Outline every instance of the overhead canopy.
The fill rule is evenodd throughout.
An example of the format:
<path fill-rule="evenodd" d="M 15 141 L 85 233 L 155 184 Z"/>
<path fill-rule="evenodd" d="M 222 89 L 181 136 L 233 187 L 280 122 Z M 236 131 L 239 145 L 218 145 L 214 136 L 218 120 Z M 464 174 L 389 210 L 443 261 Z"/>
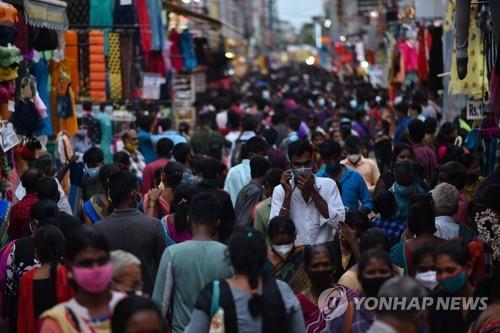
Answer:
<path fill-rule="evenodd" d="M 67 3 L 57 0 L 24 0 L 24 9 L 27 21 L 30 26 L 55 30 L 64 31 L 68 29 L 69 25 L 69 21 L 66 12 Z"/>
<path fill-rule="evenodd" d="M 163 1 L 163 7 L 169 12 L 174 12 L 180 15 L 186 16 L 196 20 L 198 20 L 206 22 L 217 28 L 221 28 L 222 24 L 220 20 L 214 18 L 197 12 L 189 9 L 183 6 L 175 4 L 169 1 Z"/>

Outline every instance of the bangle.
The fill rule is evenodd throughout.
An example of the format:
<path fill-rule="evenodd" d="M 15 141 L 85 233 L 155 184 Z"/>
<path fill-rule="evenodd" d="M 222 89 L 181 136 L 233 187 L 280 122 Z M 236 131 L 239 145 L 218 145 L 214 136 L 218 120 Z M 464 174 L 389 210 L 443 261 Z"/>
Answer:
<path fill-rule="evenodd" d="M 281 207 L 281 210 L 283 210 L 287 212 L 290 210 L 285 207 Z"/>
<path fill-rule="evenodd" d="M 149 208 L 155 208 L 156 206 L 156 201 L 149 200 L 148 205 Z"/>

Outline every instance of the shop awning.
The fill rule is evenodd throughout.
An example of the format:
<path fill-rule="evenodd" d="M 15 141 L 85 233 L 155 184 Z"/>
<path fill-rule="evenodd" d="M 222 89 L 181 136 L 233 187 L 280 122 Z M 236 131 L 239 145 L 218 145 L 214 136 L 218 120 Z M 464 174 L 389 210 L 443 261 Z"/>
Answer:
<path fill-rule="evenodd" d="M 24 0 L 24 9 L 27 21 L 30 26 L 49 29 L 63 31 L 67 30 L 69 26 L 69 22 L 66 11 L 67 4 L 63 1 L 55 0 Z"/>
<path fill-rule="evenodd" d="M 163 1 L 163 7 L 169 12 L 174 12 L 178 14 L 198 20 L 206 22 L 217 28 L 221 28 L 222 22 L 219 20 L 207 15 L 205 15 L 189 9 L 183 6 L 175 4 L 169 1 Z"/>

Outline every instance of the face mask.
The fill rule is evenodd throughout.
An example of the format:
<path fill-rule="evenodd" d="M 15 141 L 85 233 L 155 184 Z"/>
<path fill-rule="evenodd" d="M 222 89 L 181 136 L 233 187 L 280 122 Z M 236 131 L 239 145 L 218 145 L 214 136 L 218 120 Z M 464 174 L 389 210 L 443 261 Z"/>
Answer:
<path fill-rule="evenodd" d="M 323 107 L 325 104 L 325 100 L 324 98 L 320 98 L 318 101 L 319 106 Z"/>
<path fill-rule="evenodd" d="M 128 142 L 125 143 L 125 148 L 130 151 L 134 151 L 138 149 L 138 144 L 135 144 Z"/>
<path fill-rule="evenodd" d="M 356 107 L 357 109 L 357 105 L 358 105 L 356 100 L 351 100 L 350 103 L 351 108 L 355 109 Z"/>
<path fill-rule="evenodd" d="M 436 271 L 428 271 L 421 273 L 417 273 L 415 277 L 416 281 L 420 283 L 423 286 L 428 289 L 433 290 L 438 284 L 436 276 Z"/>
<path fill-rule="evenodd" d="M 396 192 L 403 195 L 409 195 L 413 194 L 415 190 L 415 186 L 413 185 L 407 187 L 405 186 L 400 185 L 397 183 L 395 183 L 394 186 Z"/>
<path fill-rule="evenodd" d="M 110 262 L 104 265 L 92 268 L 85 268 L 74 266 L 72 268 L 72 274 L 74 279 L 78 286 L 87 291 L 91 293 L 99 293 L 105 291 L 109 285 L 111 281 L 112 277 L 112 265 Z"/>
<path fill-rule="evenodd" d="M 98 175 L 100 168 L 98 167 L 94 167 L 96 168 L 87 168 L 86 174 L 87 173 L 89 177 L 94 177 Z"/>
<path fill-rule="evenodd" d="M 312 168 L 300 168 L 296 169 L 293 169 L 293 174 L 295 178 L 299 177 L 301 174 L 306 176 L 310 176 L 312 173 Z"/>
<path fill-rule="evenodd" d="M 456 292 L 462 288 L 465 284 L 467 280 L 467 276 L 466 276 L 465 272 L 462 271 L 457 274 L 453 276 L 438 280 L 439 284 L 444 291 L 451 294 Z"/>
<path fill-rule="evenodd" d="M 351 154 L 347 156 L 347 158 L 352 164 L 356 164 L 360 159 L 361 155 L 359 154 Z"/>
<path fill-rule="evenodd" d="M 326 172 L 331 175 L 338 175 L 342 169 L 342 165 L 339 163 L 333 163 L 325 162 Z"/>
<path fill-rule="evenodd" d="M 320 288 L 321 290 L 325 290 L 331 287 L 332 286 L 333 278 L 333 270 L 319 270 L 317 271 L 309 271 L 308 274 L 310 280 L 313 285 L 314 286 Z"/>
<path fill-rule="evenodd" d="M 392 277 L 393 276 L 389 277 L 382 277 L 370 278 L 366 278 L 361 281 L 361 283 L 363 290 L 368 297 L 376 297 L 381 287 L 386 281 Z"/>
<path fill-rule="evenodd" d="M 273 250 L 283 258 L 286 258 L 291 251 L 293 251 L 294 245 L 294 243 L 289 243 L 291 244 L 277 245 L 272 245 Z"/>

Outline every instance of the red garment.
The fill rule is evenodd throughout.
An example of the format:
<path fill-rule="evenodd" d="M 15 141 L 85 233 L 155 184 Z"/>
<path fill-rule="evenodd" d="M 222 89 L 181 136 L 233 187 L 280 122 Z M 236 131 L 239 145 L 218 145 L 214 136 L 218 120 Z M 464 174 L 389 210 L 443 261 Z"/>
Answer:
<path fill-rule="evenodd" d="M 7 232 L 10 240 L 15 240 L 29 235 L 30 210 L 33 205 L 39 200 L 35 193 L 28 193 L 24 198 L 12 206 L 11 211 L 11 217 L 9 226 Z"/>
<path fill-rule="evenodd" d="M 17 324 L 17 333 L 29 333 L 36 332 L 37 320 L 34 315 L 35 310 L 34 306 L 33 283 L 35 274 L 37 267 L 27 272 L 21 277 L 19 291 L 18 313 Z M 69 301 L 73 296 L 74 292 L 69 283 L 67 275 L 67 270 L 63 265 L 58 268 L 55 288 L 56 298 L 59 303 Z"/>
<path fill-rule="evenodd" d="M 418 48 L 418 70 L 419 76 L 421 80 L 426 81 L 429 79 L 429 47 L 432 42 L 432 37 L 425 28 L 426 27 L 420 26 L 417 34 Z"/>
<path fill-rule="evenodd" d="M 161 158 L 157 160 L 150 163 L 146 165 L 143 171 L 143 174 L 141 191 L 143 195 L 147 193 L 150 189 L 154 188 L 155 183 L 154 178 L 155 171 L 160 168 L 163 169 L 170 161 L 169 159 Z"/>
<path fill-rule="evenodd" d="M 468 225 L 469 224 L 468 217 L 468 203 L 467 196 L 461 191 L 460 193 L 457 212 L 453 215 L 453 219 L 458 222 L 461 223 Z"/>
<path fill-rule="evenodd" d="M 155 73 L 159 74 L 164 77 L 168 76 L 167 75 L 166 68 L 164 61 L 163 55 L 161 51 L 150 51 L 146 56 L 147 67 L 147 71 L 151 73 Z"/>
<path fill-rule="evenodd" d="M 137 14 L 140 30 L 140 38 L 142 50 L 145 53 L 152 51 L 152 34 L 150 21 L 149 16 L 147 0 L 136 0 L 136 8 Z"/>
<path fill-rule="evenodd" d="M 170 54 L 172 66 L 177 72 L 181 72 L 183 68 L 184 64 L 183 58 L 181 53 L 180 44 L 180 35 L 176 30 L 172 30 L 169 35 L 169 39 L 172 43 L 170 51 Z"/>

